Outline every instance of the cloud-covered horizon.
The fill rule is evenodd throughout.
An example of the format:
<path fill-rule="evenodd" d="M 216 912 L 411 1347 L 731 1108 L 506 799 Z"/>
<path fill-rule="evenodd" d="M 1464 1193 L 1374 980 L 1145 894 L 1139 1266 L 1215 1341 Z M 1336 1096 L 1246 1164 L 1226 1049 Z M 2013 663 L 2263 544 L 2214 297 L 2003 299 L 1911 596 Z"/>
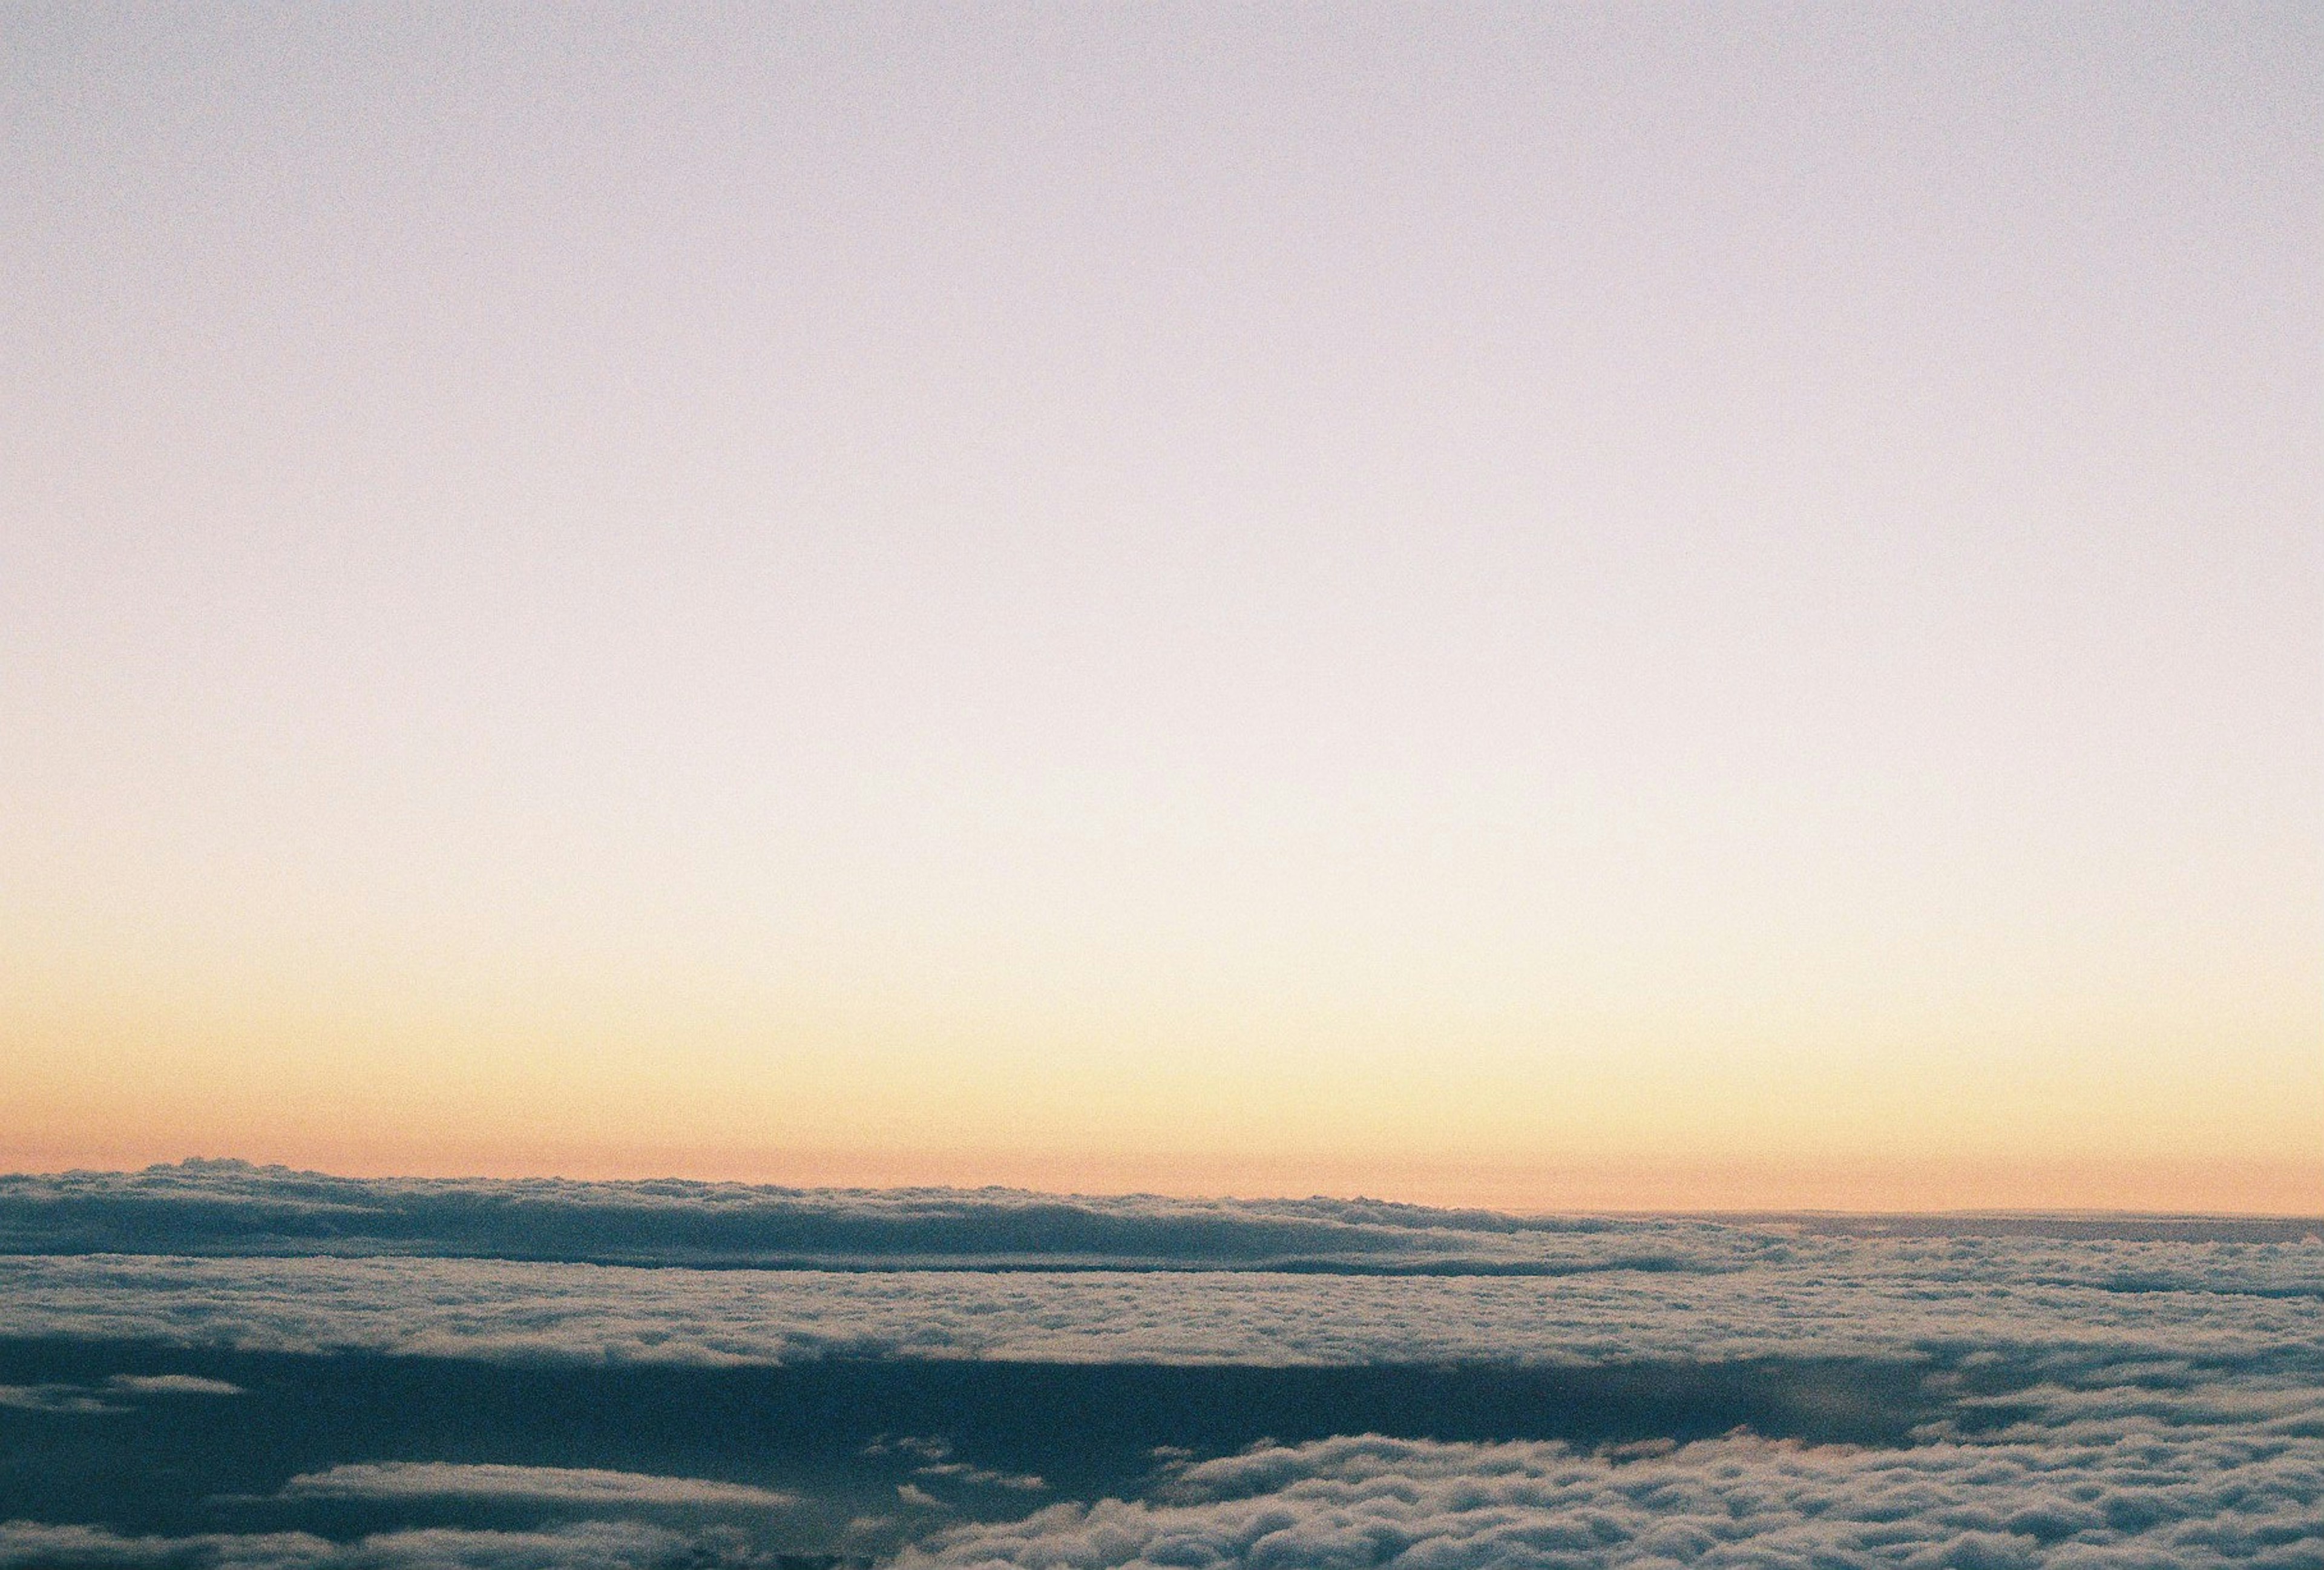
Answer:
<path fill-rule="evenodd" d="M 759 1268 L 1138 1268 L 1553 1273 L 1665 1262 L 1639 1233 L 1624 1233 L 1628 1253 L 1588 1245 L 1612 1224 L 1599 1217 L 1528 1217 L 1364 1199 L 1199 1200 L 1143 1195 L 1093 1196 L 1001 1188 L 818 1189 L 691 1180 L 587 1181 L 554 1178 L 354 1178 L 231 1160 L 192 1159 L 127 1172 L 0 1175 L 0 1253 L 164 1253 L 210 1256 L 413 1256 Z"/>
<path fill-rule="evenodd" d="M 2324 1570 L 2324 1242 L 2292 1224 L 2257 1231 L 2174 1222 L 1937 1225 L 1909 1218 L 1510 1217 L 1351 1201 L 1090 1199 L 993 1191 L 798 1191 L 729 1186 L 347 1180 L 213 1164 L 0 1181 L 0 1226 L 10 1239 L 193 1240 L 200 1248 L 0 1254 L 0 1348 L 19 1370 L 0 1390 L 0 1422 L 65 1458 L 136 1433 L 166 1446 L 325 1409 L 374 1414 L 296 1454 L 244 1445 L 234 1518 L 198 1487 L 158 1515 L 52 1509 L 19 1491 L 0 1525 L 0 1566 L 113 1565 L 130 1570 L 645 1570 L 779 1564 L 782 1553 L 895 1559 L 895 1570 L 1074 1570 L 1396 1565 L 1413 1570 L 1732 1566 L 1918 1570 Z M 540 1227 L 568 1245 L 601 1221 L 631 1261 L 504 1259 L 484 1246 Z M 853 1250 L 852 1268 L 733 1269 L 805 1240 Z"/>
<path fill-rule="evenodd" d="M 551 1178 L 355 1178 L 230 1160 L 191 1159 L 136 1171 L 0 1175 L 0 1254 L 132 1253 L 223 1257 L 427 1257 L 723 1268 L 862 1270 L 1188 1270 L 1352 1274 L 1560 1275 L 1606 1270 L 1748 1269 L 1775 1236 L 2014 1236 L 2098 1241 L 2292 1242 L 2324 1232 L 2324 1218 L 2026 1214 L 1937 1216 L 1533 1216 L 1360 1198 L 1194 1199 L 1147 1195 L 1084 1196 L 1003 1188 L 815 1189 L 687 1180 L 588 1181 Z"/>

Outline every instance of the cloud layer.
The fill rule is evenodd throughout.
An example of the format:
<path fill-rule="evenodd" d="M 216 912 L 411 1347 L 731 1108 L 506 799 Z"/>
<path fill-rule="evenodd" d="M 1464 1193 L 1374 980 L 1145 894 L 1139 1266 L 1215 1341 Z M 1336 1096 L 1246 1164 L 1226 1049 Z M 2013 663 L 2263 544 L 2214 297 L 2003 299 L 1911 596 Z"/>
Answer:
<path fill-rule="evenodd" d="M 1236 1270 L 1334 1273 L 1571 1274 L 1606 1270 L 1748 1270 L 1784 1235 L 1835 1230 L 1829 1220 L 1720 1226 L 1680 1220 L 1519 1217 L 1363 1200 L 1189 1200 L 1154 1196 L 1064 1196 L 1001 1189 L 817 1190 L 680 1181 L 595 1183 L 558 1180 L 355 1179 L 226 1161 L 195 1160 L 134 1172 L 0 1176 L 0 1253 L 133 1253 L 217 1256 L 413 1256 L 748 1268 Z M 1942 1228 L 1948 1235 L 2025 1234 L 2166 1242 L 2295 1242 L 2324 1223 L 2263 1219 L 2135 1218 L 2108 1225 L 2086 1218 L 1956 1218 Z M 1926 1233 L 1929 1223 L 1883 1223 L 1889 1232 Z"/>
<path fill-rule="evenodd" d="M 784 1362 L 834 1356 L 1240 1363 L 1599 1362 L 1810 1355 L 1877 1357 L 1989 1350 L 2023 1357 L 2150 1356 L 2230 1360 L 2316 1353 L 2324 1341 L 2324 1244 L 2073 1242 L 2037 1238 L 1813 1238 L 1767 1229 L 1624 1223 L 1702 1256 L 1695 1270 L 1603 1270 L 1561 1277 L 1431 1276 L 1395 1279 L 1253 1273 L 729 1271 L 430 1259 L 198 1259 L 105 1255 L 0 1257 L 0 1334 L 303 1352 L 341 1349 L 459 1357 L 545 1357 L 601 1362 Z"/>
<path fill-rule="evenodd" d="M 1627 1232 L 1618 1251 L 1595 1243 L 1609 1224 L 1592 1220 L 1528 1219 L 1362 1200 L 1202 1201 L 1148 1196 L 1065 1196 L 1001 1189 L 808 1190 L 717 1183 L 346 1178 L 231 1161 L 194 1160 L 132 1173 L 94 1172 L 0 1177 L 0 1253 L 123 1252 L 201 1255 L 406 1255 L 717 1267 L 1290 1269 L 1309 1270 L 1545 1272 L 1674 1263 L 1649 1238 Z"/>
<path fill-rule="evenodd" d="M 2324 1570 L 2324 1245 L 2301 1224 L 2041 1217 L 1842 1224 L 1805 1218 L 1543 1221 L 1328 1200 L 1259 1204 L 946 1192 L 818 1193 L 731 1186 L 354 1182 L 223 1163 L 1 1182 L 0 1331 L 31 1360 L 0 1392 L 0 1418 L 89 1444 L 166 1410 L 171 1431 L 283 1400 L 284 1367 L 352 1369 L 358 1356 L 541 1381 L 709 1381 L 764 1417 L 752 1381 L 881 1379 L 929 1394 L 834 1443 L 852 1482 L 881 1483 L 864 1527 L 779 1470 L 762 1435 L 673 1456 L 504 1450 L 345 1445 L 272 1472 L 238 1532 L 192 1530 L 211 1519 L 0 1523 L 0 1565 L 337 1570 L 755 1565 L 810 1528 L 849 1553 L 912 1537 L 899 1569 L 1390 1565 L 1414 1570 L 1675 1565 L 2083 1570 L 2149 1566 Z M 1651 1370 L 1704 1392 L 1740 1367 L 1783 1386 L 1797 1418 L 1821 1401 L 1899 1402 L 1887 1427 L 1805 1420 L 1722 1434 L 1734 1417 L 1661 1427 L 1430 1427 L 1397 1399 L 1364 1408 L 1415 1421 L 1404 1434 L 1355 1433 L 1378 1417 L 1283 1428 L 1268 1415 L 1198 1455 L 1137 1449 L 1113 1472 L 1073 1471 L 1094 1416 L 1064 1398 L 1010 1420 L 1047 1436 L 1042 1455 L 954 1442 L 970 1420 L 955 1374 L 1023 1391 L 1049 1388 L 1050 1365 L 1072 1365 L 1056 1387 L 1134 1403 L 1193 1377 L 1357 1381 L 1369 1394 L 1461 1377 L 1608 1399 Z M 675 1447 L 696 1446 L 693 1405 L 667 1406 Z M 54 1347 L 107 1348 L 129 1364 L 60 1362 Z"/>

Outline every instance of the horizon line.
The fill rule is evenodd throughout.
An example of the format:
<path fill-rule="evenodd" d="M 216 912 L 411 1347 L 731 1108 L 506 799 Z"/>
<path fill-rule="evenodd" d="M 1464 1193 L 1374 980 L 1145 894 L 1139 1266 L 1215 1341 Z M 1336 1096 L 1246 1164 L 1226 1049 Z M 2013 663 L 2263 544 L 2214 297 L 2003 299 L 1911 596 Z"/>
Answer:
<path fill-rule="evenodd" d="M 1144 1187 L 1050 1187 L 1026 1181 L 816 1181 L 772 1176 L 762 1170 L 749 1176 L 665 1170 L 561 1170 L 346 1169 L 244 1157 L 189 1154 L 128 1163 L 107 1159 L 13 1165 L 0 1172 L 0 1180 L 77 1176 L 133 1177 L 178 1168 L 223 1168 L 361 1183 L 518 1184 L 566 1183 L 628 1187 L 661 1184 L 741 1187 L 800 1193 L 1013 1193 L 1070 1200 L 1159 1198 L 1197 1203 L 1254 1204 L 1318 1201 L 1386 1204 L 1441 1212 L 1480 1211 L 1514 1217 L 1662 1217 L 1733 1221 L 1928 1219 L 1978 1220 L 2324 1221 L 2324 1203 L 2253 1206 L 2073 1203 L 1860 1204 L 1495 1204 L 1481 1198 L 1418 1198 L 1352 1187 L 1268 1190 Z M 1799 1172 L 1804 1165 L 1930 1169 L 1986 1164 L 1964 1159 L 1799 1164 L 1730 1159 L 1675 1162 L 1526 1163 L 1361 1162 L 1384 1176 L 1388 1168 L 1511 1172 L 1528 1169 L 1541 1178 L 1625 1170 L 1638 1174 L 1757 1170 L 1769 1176 Z M 1177 1159 L 1157 1163 L 1176 1168 L 1327 1167 L 1342 1163 L 1278 1159 L 1259 1160 Z M 1148 1165 L 1136 1157 L 1110 1162 L 1034 1161 L 1040 1166 Z M 810 1166 L 836 1153 L 799 1153 Z M 2273 1169 L 2279 1163 L 2247 1161 L 2231 1165 Z"/>

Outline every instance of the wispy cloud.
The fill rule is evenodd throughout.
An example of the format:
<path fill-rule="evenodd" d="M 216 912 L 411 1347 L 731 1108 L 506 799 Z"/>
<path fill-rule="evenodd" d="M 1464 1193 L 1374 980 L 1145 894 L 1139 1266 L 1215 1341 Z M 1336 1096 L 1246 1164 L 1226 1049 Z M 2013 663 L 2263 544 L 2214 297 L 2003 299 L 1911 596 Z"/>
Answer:
<path fill-rule="evenodd" d="M 346 1464 L 291 1478 L 281 1490 L 282 1497 L 410 1501 L 430 1498 L 550 1503 L 588 1507 L 671 1506 L 728 1509 L 781 1509 L 798 1502 L 793 1495 L 757 1486 L 696 1478 L 661 1476 L 609 1470 L 434 1462 L 390 1462 Z"/>
<path fill-rule="evenodd" d="M 128 1408 L 115 1402 L 108 1401 L 88 1387 L 65 1383 L 45 1383 L 31 1385 L 11 1384 L 0 1385 L 0 1408 L 57 1414 L 97 1415 L 121 1412 Z"/>
<path fill-rule="evenodd" d="M 124 1394 L 137 1396 L 179 1395 L 226 1397 L 243 1394 L 243 1388 L 227 1381 L 208 1377 L 174 1373 L 153 1375 L 116 1374 L 107 1378 L 106 1389 Z"/>
<path fill-rule="evenodd" d="M 99 1415 L 129 1411 L 128 1399 L 140 1397 L 198 1396 L 231 1396 L 242 1394 L 242 1388 L 225 1381 L 184 1374 L 139 1375 L 115 1374 L 96 1385 L 62 1382 L 0 1385 L 0 1407 L 59 1414 Z"/>
<path fill-rule="evenodd" d="M 951 1442 L 936 1436 L 884 1436 L 863 1447 L 862 1454 L 872 1457 L 899 1454 L 917 1458 L 921 1464 L 914 1468 L 915 1476 L 948 1480 L 975 1488 L 995 1488 L 1023 1492 L 1039 1492 L 1048 1487 L 1045 1480 L 1038 1475 L 981 1466 L 955 1458 Z"/>

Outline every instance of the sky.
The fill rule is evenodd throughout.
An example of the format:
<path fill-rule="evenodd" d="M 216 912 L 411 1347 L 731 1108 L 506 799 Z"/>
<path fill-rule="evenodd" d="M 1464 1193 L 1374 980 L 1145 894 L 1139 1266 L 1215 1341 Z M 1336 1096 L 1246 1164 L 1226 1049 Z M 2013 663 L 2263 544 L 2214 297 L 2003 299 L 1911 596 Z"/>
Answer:
<path fill-rule="evenodd" d="M 32 1170 L 224 1155 L 351 1172 L 656 1176 L 1390 1196 L 1510 1206 L 2033 1205 L 2324 1211 L 2324 20 L 2304 6 L 301 7 L 12 5 L 0 14 L 0 1163 Z"/>

